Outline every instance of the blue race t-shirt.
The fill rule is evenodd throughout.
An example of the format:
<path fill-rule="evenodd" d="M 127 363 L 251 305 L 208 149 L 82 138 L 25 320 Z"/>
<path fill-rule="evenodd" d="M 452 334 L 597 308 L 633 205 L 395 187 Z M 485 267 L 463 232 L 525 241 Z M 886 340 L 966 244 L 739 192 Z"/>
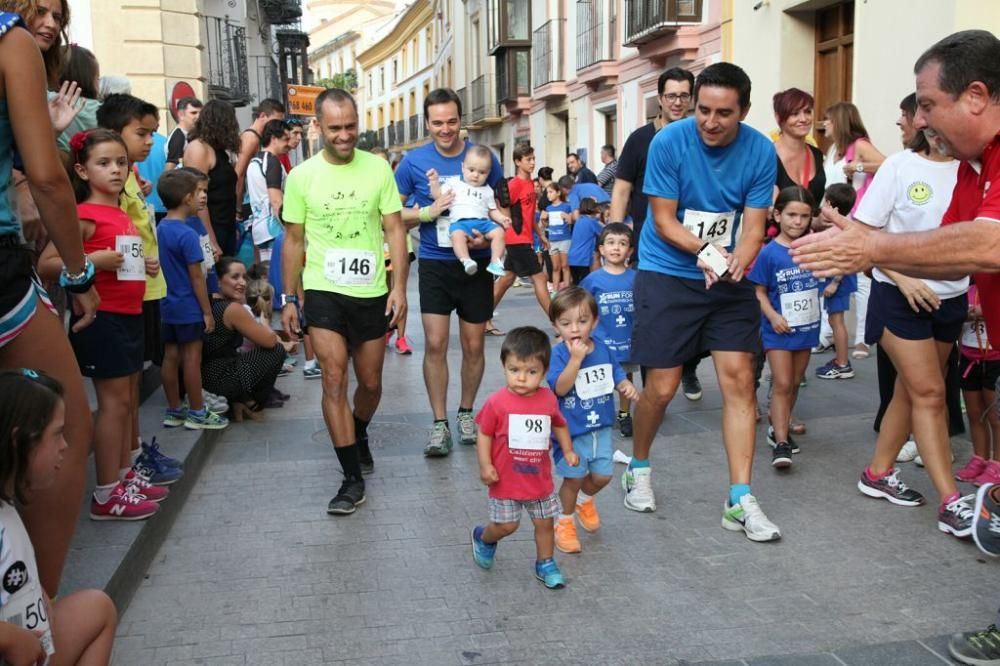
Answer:
<path fill-rule="evenodd" d="M 581 199 L 588 198 L 592 198 L 598 203 L 605 203 L 610 202 L 610 197 L 606 191 L 600 186 L 594 183 L 578 183 L 571 188 L 567 198 L 569 204 L 572 210 L 579 210 Z"/>
<path fill-rule="evenodd" d="M 206 277 L 207 289 L 209 294 L 218 293 L 218 279 L 215 269 L 215 265 L 214 256 L 211 250 L 210 237 L 200 217 L 196 215 L 188 217 L 184 223 L 190 228 L 194 230 L 198 235 L 204 259 L 204 264 L 206 268 Z M 272 253 L 271 270 L 280 272 L 280 264 L 277 264 Z M 280 250 L 272 250 L 280 255 Z M 280 310 L 280 305 L 275 305 L 276 309 Z"/>
<path fill-rule="evenodd" d="M 603 227 L 597 219 L 589 216 L 581 215 L 573 226 L 570 249 L 567 257 L 569 266 L 588 267 L 592 264 L 597 242 Z"/>
<path fill-rule="evenodd" d="M 747 277 L 753 283 L 766 287 L 769 301 L 774 310 L 783 316 L 791 329 L 791 333 L 779 334 L 775 332 L 771 323 L 763 313 L 761 319 L 762 342 L 765 350 L 776 349 L 793 351 L 810 349 L 818 345 L 821 315 L 819 307 L 819 298 L 822 288 L 819 281 L 811 272 L 796 265 L 789 254 L 789 248 L 773 240 L 761 250 L 752 269 Z"/>
<path fill-rule="evenodd" d="M 771 205 L 776 175 L 776 155 L 772 142 L 761 133 L 741 123 L 736 139 L 727 146 L 709 147 L 702 142 L 693 117 L 672 123 L 658 132 L 650 145 L 643 191 L 649 196 L 678 201 L 677 218 L 687 229 L 707 242 L 712 242 L 731 251 L 735 245 L 744 208 L 768 209 Z M 697 257 L 673 246 L 659 235 L 654 224 L 643 224 L 639 245 L 640 264 L 643 269 L 683 278 L 702 280 L 705 274 L 697 267 Z M 653 221 L 652 209 L 648 207 L 646 221 Z"/>
<path fill-rule="evenodd" d="M 414 149 L 407 153 L 396 169 L 395 178 L 400 194 L 407 197 L 405 207 L 425 206 L 433 203 L 426 174 L 431 167 L 436 170 L 442 185 L 451 180 L 461 180 L 462 164 L 467 149 L 473 144 L 467 140 L 461 154 L 453 157 L 446 157 L 440 154 L 433 142 Z M 448 228 L 451 221 L 447 216 L 442 216 L 435 221 L 420 224 L 420 259 L 457 260 L 452 249 Z M 491 152 L 492 166 L 486 184 L 493 188 L 502 177 L 502 168 L 496 156 Z M 473 258 L 490 257 L 490 248 L 471 252 Z"/>
<path fill-rule="evenodd" d="M 565 203 L 549 205 L 545 210 L 549 214 L 548 219 L 548 237 L 550 242 L 569 240 L 572 238 L 572 225 L 570 217 L 572 210 L 569 204 Z M 554 212 L 560 214 L 557 216 L 551 215 Z M 554 224 L 558 217 L 560 223 Z"/>
<path fill-rule="evenodd" d="M 615 424 L 614 395 L 616 385 L 626 379 L 625 373 L 606 346 L 599 340 L 592 337 L 593 349 L 583 360 L 573 388 L 567 394 L 558 397 L 560 410 L 566 419 L 571 436 L 575 437 L 589 432 L 611 427 Z M 547 376 L 547 381 L 554 393 L 558 378 L 569 363 L 570 353 L 564 341 L 553 348 L 551 364 Z"/>
<path fill-rule="evenodd" d="M 161 304 L 161 319 L 164 324 L 188 324 L 199 323 L 203 321 L 202 311 L 195 295 L 188 267 L 192 264 L 198 264 L 200 270 L 204 257 L 198 234 L 183 221 L 166 218 L 159 223 L 156 230 L 159 247 L 159 258 L 162 272 L 167 284 L 167 293 Z"/>
<path fill-rule="evenodd" d="M 634 312 L 633 288 L 637 272 L 629 268 L 622 274 L 616 275 L 608 272 L 604 267 L 587 275 L 579 285 L 592 294 L 598 305 L 599 313 L 598 324 L 592 335 L 604 343 L 619 364 L 631 363 L 631 342 Z"/>
<path fill-rule="evenodd" d="M 158 132 L 152 133 L 153 145 L 147 158 L 136 165 L 140 176 L 150 182 L 153 186 L 150 194 L 146 195 L 146 201 L 154 205 L 154 210 L 158 213 L 166 213 L 166 209 L 159 196 L 157 186 L 160 177 L 165 169 L 166 161 L 166 152 L 167 138 Z"/>

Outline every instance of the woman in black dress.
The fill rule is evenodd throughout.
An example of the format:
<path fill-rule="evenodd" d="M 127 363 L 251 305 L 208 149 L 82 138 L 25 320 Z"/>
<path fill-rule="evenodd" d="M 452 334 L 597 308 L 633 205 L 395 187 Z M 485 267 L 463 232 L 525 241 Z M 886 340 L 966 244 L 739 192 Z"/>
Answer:
<path fill-rule="evenodd" d="M 198 213 L 209 234 L 217 260 L 221 255 L 234 256 L 237 250 L 237 232 L 236 219 L 237 207 L 236 192 L 237 176 L 229 154 L 239 151 L 239 126 L 233 106 L 226 101 L 212 100 L 205 104 L 191 133 L 183 155 L 183 166 L 197 169 L 209 176 L 207 209 Z"/>

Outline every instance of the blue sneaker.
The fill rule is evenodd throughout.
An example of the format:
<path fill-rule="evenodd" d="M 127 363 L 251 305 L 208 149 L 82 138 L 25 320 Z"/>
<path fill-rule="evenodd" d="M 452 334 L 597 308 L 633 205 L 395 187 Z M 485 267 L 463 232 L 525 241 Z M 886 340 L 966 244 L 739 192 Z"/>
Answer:
<path fill-rule="evenodd" d="M 149 459 L 158 461 L 161 465 L 172 468 L 181 468 L 184 464 L 178 460 L 166 455 L 161 452 L 155 436 L 150 443 L 142 442 L 141 444 L 142 452 L 137 459 L 141 461 Z"/>
<path fill-rule="evenodd" d="M 565 580 L 553 558 L 549 558 L 545 560 L 536 561 L 535 568 L 535 572 L 536 578 L 544 584 L 549 589 L 561 589 L 565 587 Z"/>
<path fill-rule="evenodd" d="M 183 470 L 175 467 L 169 467 L 154 458 L 147 456 L 144 460 L 141 453 L 139 461 L 137 460 L 132 469 L 146 480 L 152 485 L 161 486 L 171 485 L 183 477 Z"/>
<path fill-rule="evenodd" d="M 473 528 L 472 533 L 472 547 L 473 557 L 478 566 L 484 569 L 490 569 L 494 562 L 497 544 L 486 544 L 481 539 L 482 534 L 485 530 L 485 526 L 480 525 Z"/>
<path fill-rule="evenodd" d="M 175 427 L 183 426 L 187 416 L 188 410 L 183 407 L 179 407 L 181 408 L 175 409 L 166 408 L 162 423 L 167 428 Z"/>
<path fill-rule="evenodd" d="M 499 261 L 493 261 L 488 264 L 487 269 L 488 272 L 496 276 L 502 277 L 505 273 L 505 271 L 503 263 Z"/>
<path fill-rule="evenodd" d="M 848 379 L 853 378 L 855 374 L 849 362 L 843 366 L 837 365 L 836 360 L 834 359 L 826 364 L 816 369 L 816 377 L 823 379 Z"/>

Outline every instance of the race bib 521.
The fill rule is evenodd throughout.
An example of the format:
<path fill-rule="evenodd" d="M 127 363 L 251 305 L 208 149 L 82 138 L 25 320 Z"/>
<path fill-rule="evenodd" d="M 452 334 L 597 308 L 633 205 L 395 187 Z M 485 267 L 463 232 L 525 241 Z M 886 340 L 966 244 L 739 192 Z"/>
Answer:
<path fill-rule="evenodd" d="M 780 294 L 780 301 L 781 313 L 789 326 L 793 328 L 814 324 L 820 320 L 818 289 L 810 289 L 797 292 L 791 292 Z"/>

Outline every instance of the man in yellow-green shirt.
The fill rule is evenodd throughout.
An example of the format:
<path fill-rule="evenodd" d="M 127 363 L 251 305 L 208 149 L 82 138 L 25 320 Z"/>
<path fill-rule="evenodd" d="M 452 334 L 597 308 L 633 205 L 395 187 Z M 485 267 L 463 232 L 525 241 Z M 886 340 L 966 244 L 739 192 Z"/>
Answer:
<path fill-rule="evenodd" d="M 282 251 L 283 281 L 282 324 L 291 337 L 300 335 L 299 304 L 294 289 L 301 279 L 305 295 L 303 313 L 322 372 L 324 417 L 346 478 L 327 508 L 330 515 L 354 514 L 356 506 L 365 501 L 365 485 L 361 474 L 370 474 L 374 468 L 366 429 L 379 403 L 385 346 L 384 337 L 389 327 L 406 316 L 406 282 L 408 263 L 405 232 L 400 213 L 402 206 L 391 168 L 385 160 L 356 148 L 358 137 L 358 114 L 354 98 L 342 89 L 327 89 L 315 102 L 324 150 L 296 167 L 287 177 L 282 211 L 287 230 Z M 383 232 L 397 276 L 391 292 L 387 289 L 383 256 Z M 346 396 L 348 358 L 352 356 L 357 382 L 353 412 Z"/>

